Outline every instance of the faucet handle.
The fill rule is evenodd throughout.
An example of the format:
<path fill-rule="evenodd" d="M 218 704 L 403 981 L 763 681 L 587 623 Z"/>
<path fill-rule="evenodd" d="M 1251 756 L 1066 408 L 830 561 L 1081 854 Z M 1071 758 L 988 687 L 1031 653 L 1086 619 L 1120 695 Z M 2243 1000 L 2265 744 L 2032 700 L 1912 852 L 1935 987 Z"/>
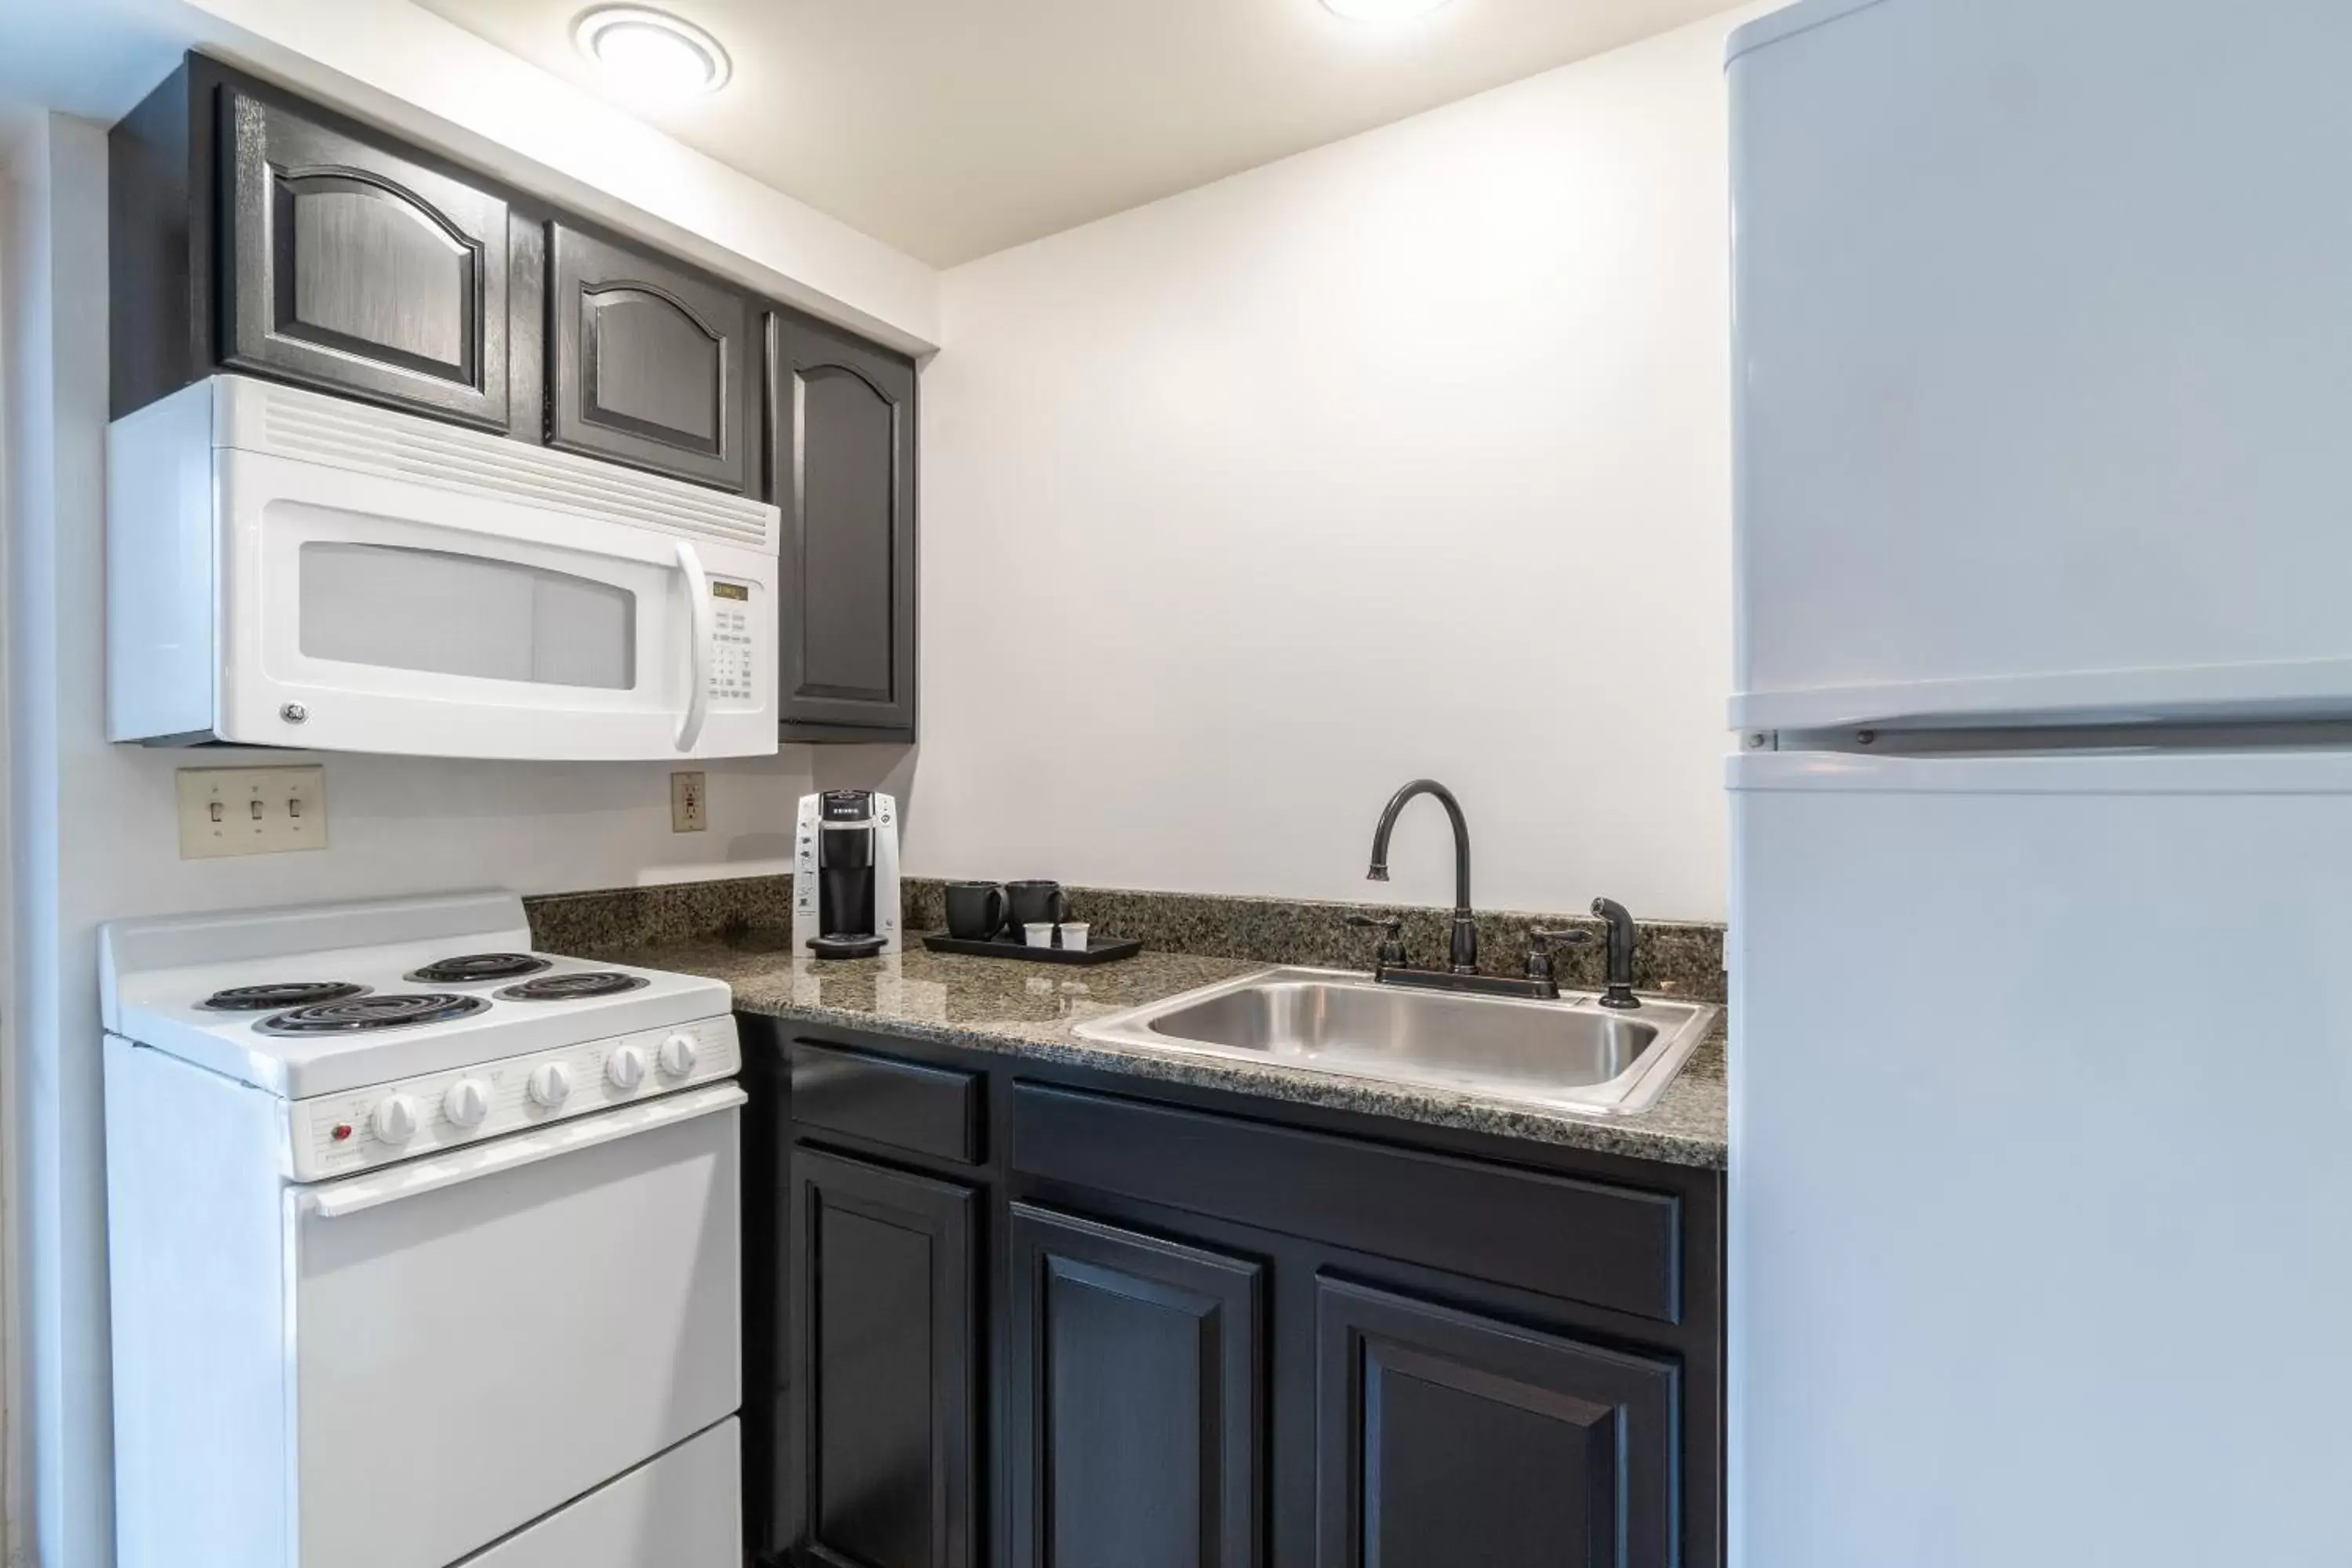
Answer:
<path fill-rule="evenodd" d="M 1402 940 L 1402 917 L 1392 915 L 1378 917 L 1361 914 L 1349 914 L 1343 917 L 1341 923 L 1354 929 L 1381 931 L 1383 937 L 1377 961 L 1376 974 L 1392 967 L 1403 967 L 1407 962 Z"/>
<path fill-rule="evenodd" d="M 1593 940 L 1591 932 L 1580 929 L 1555 930 L 1536 930 L 1528 931 L 1528 948 L 1525 962 L 1525 972 L 1527 979 L 1548 983 L 1555 978 L 1551 951 L 1554 946 L 1581 945 Z"/>

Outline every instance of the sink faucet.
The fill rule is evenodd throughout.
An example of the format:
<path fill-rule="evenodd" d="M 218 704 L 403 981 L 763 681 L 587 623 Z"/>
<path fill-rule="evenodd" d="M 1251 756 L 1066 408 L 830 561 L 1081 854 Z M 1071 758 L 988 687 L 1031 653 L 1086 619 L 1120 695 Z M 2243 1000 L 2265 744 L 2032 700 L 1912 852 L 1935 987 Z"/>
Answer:
<path fill-rule="evenodd" d="M 1455 854 L 1455 899 L 1450 946 L 1450 970 L 1455 974 L 1471 974 L 1476 972 L 1477 939 L 1471 899 L 1471 868 L 1469 837 L 1465 818 L 1456 797 L 1444 784 L 1423 778 L 1406 784 L 1391 800 L 1381 814 L 1375 834 L 1368 876 L 1370 880 L 1386 882 L 1390 878 L 1388 859 L 1391 837 L 1399 814 L 1412 799 L 1423 795 L 1433 796 L 1447 813 L 1454 831 Z"/>

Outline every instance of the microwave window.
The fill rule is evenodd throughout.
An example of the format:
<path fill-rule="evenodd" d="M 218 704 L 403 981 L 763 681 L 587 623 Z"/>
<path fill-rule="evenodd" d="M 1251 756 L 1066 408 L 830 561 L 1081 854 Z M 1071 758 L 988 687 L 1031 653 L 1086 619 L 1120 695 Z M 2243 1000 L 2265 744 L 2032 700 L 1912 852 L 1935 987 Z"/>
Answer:
<path fill-rule="evenodd" d="M 627 690 L 635 685 L 635 604 L 629 591 L 594 580 L 499 560 L 454 552 L 321 540 L 300 545 L 299 646 L 307 657 L 362 665 L 546 685 Z"/>

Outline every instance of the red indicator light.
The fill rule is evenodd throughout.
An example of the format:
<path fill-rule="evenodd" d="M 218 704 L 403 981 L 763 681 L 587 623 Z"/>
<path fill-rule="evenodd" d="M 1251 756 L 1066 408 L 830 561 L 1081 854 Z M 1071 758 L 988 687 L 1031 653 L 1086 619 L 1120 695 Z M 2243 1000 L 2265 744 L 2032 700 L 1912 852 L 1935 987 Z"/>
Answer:
<path fill-rule="evenodd" d="M 353 1136 L 354 1129 L 351 1123 L 338 1123 L 331 1129 L 331 1138 L 337 1142 L 347 1141 Z"/>

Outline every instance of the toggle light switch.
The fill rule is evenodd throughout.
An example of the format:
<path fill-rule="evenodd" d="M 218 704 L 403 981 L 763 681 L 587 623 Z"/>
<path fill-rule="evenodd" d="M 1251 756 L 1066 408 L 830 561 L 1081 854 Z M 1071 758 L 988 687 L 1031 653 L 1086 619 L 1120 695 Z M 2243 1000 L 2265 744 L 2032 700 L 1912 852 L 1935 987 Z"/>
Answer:
<path fill-rule="evenodd" d="M 176 774 L 180 855 L 184 859 L 325 848 L 328 841 L 322 767 L 316 765 L 245 769 L 182 769 Z"/>

